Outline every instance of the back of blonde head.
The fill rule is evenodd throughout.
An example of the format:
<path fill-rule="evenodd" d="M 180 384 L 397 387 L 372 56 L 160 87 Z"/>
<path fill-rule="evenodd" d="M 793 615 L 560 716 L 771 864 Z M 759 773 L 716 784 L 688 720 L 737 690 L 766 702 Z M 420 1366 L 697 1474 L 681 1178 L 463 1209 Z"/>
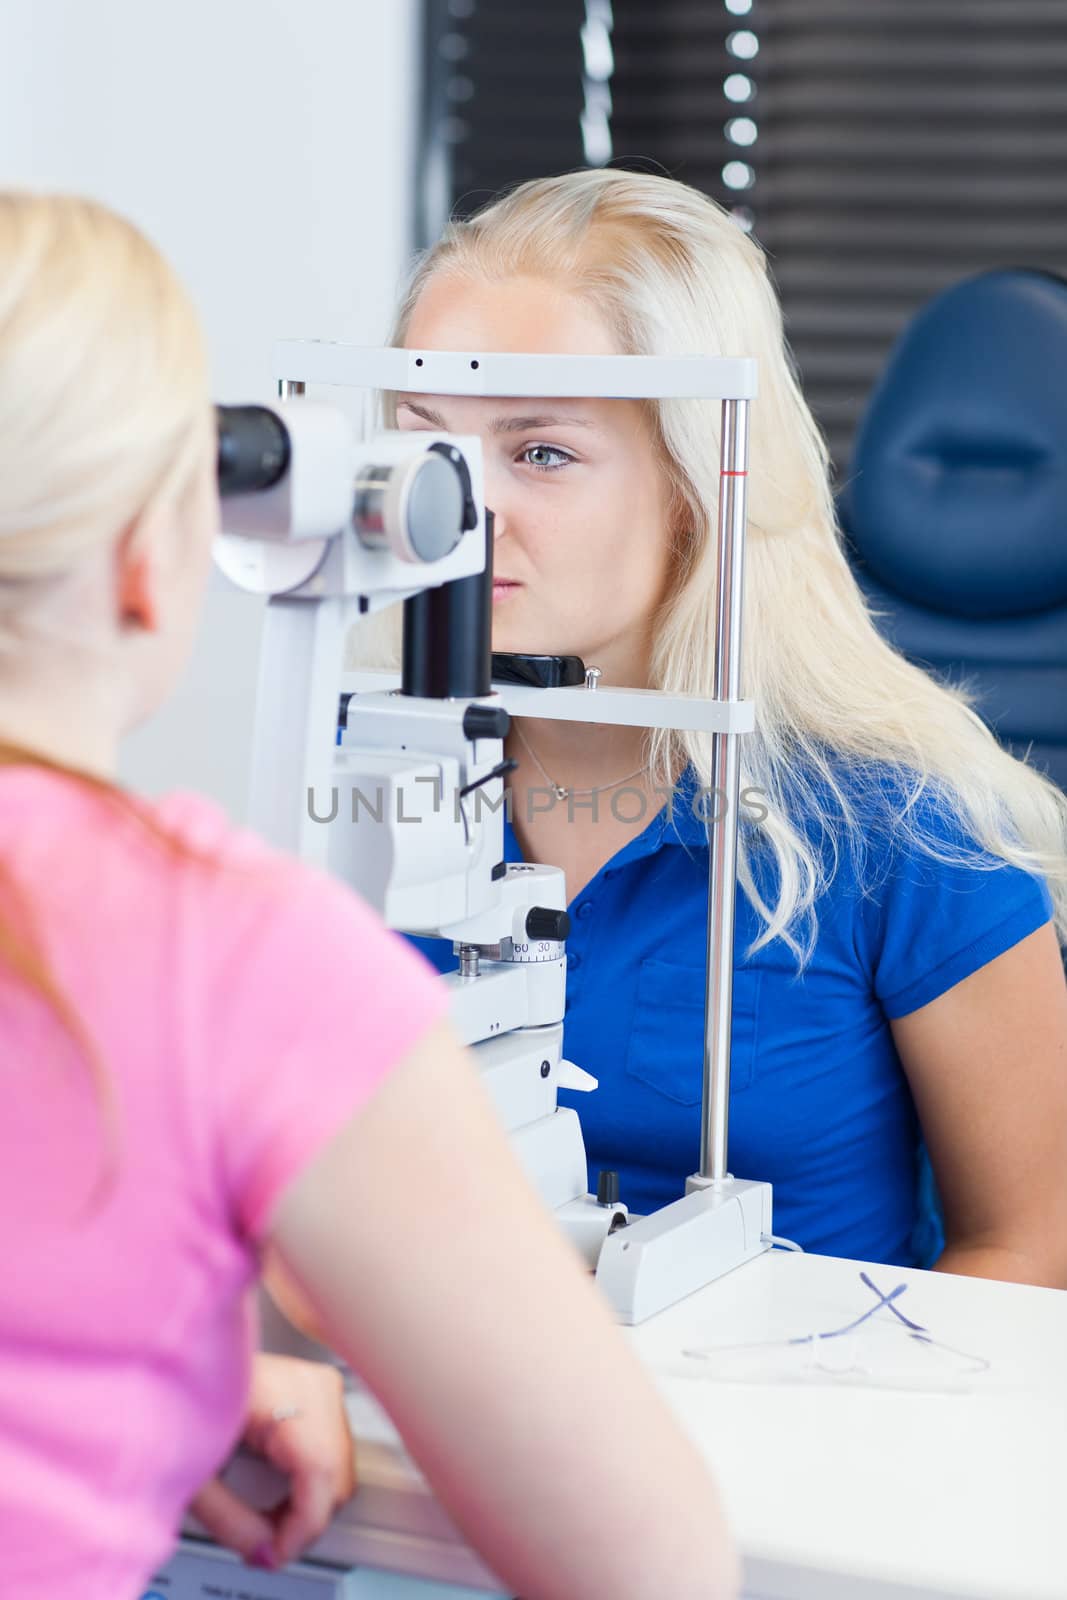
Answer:
<path fill-rule="evenodd" d="M 4 721 L 4 686 L 11 670 L 26 670 L 27 650 L 69 652 L 71 619 L 64 611 L 61 631 L 49 605 L 86 563 L 105 555 L 121 534 L 158 503 L 183 496 L 211 440 L 205 348 L 194 308 L 176 277 L 149 241 L 125 220 L 96 203 L 78 198 L 0 191 L 0 650 L 0 731 Z M 0 967 L 40 995 L 84 1054 L 99 1088 L 112 1145 L 115 1127 L 107 1077 L 92 1041 L 59 986 L 34 938 L 33 908 L 6 863 L 0 863 Z M 61 774 L 128 812 L 176 856 L 191 857 L 180 841 L 171 840 L 134 798 L 101 777 L 72 770 L 38 752 L 0 744 L 0 763 L 30 762 Z"/>
<path fill-rule="evenodd" d="M 1002 750 L 978 717 L 967 689 L 944 687 L 902 657 L 882 639 L 848 566 L 834 512 L 826 446 L 802 395 L 784 334 L 781 311 L 762 251 L 714 201 L 672 179 L 610 170 L 590 170 L 525 184 L 465 222 L 456 222 L 418 263 L 398 313 L 393 342 L 402 345 L 412 311 L 429 277 L 445 273 L 485 280 L 529 274 L 561 283 L 599 310 L 624 353 L 751 356 L 759 363 L 759 399 L 752 405 L 742 691 L 755 704 L 757 732 L 744 742 L 741 785 L 763 789 L 770 814 L 758 830 L 742 829 L 738 877 L 764 922 L 756 947 L 782 936 L 804 963 L 818 933 L 814 905 L 845 848 L 862 869 L 868 841 L 880 829 L 939 859 L 961 859 L 924 824 L 926 794 L 996 861 L 961 852 L 990 868 L 1003 859 L 1045 875 L 1055 898 L 1060 937 L 1067 935 L 1067 799 L 1049 781 Z M 720 409 L 717 403 L 671 400 L 650 404 L 650 421 L 674 492 L 675 564 L 673 589 L 658 621 L 651 686 L 670 692 L 708 695 L 712 686 Z M 654 732 L 649 740 L 657 782 L 669 783 L 689 761 L 703 783 L 710 782 L 710 741 L 704 736 Z M 754 872 L 756 852 L 774 864 L 771 879 Z"/>
<path fill-rule="evenodd" d="M 79 198 L 0 191 L 0 612 L 16 594 L 20 607 L 25 601 L 25 580 L 60 579 L 109 542 L 159 497 L 180 494 L 201 457 L 207 438 L 207 371 L 203 342 L 194 309 L 171 269 L 139 230 L 101 205 Z"/>

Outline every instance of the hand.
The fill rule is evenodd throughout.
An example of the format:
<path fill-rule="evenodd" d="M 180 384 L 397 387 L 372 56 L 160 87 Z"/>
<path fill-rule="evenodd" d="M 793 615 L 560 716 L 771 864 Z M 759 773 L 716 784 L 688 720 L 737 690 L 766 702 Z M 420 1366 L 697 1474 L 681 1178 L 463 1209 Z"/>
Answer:
<path fill-rule="evenodd" d="M 258 1352 L 255 1358 L 243 1443 L 290 1478 L 289 1497 L 269 1512 L 258 1512 L 216 1477 L 201 1490 L 190 1508 L 216 1541 L 238 1552 L 250 1564 L 271 1569 L 291 1562 L 326 1529 L 335 1511 L 351 1497 L 356 1486 L 352 1441 L 343 1404 L 343 1383 L 339 1371 L 325 1364 Z"/>

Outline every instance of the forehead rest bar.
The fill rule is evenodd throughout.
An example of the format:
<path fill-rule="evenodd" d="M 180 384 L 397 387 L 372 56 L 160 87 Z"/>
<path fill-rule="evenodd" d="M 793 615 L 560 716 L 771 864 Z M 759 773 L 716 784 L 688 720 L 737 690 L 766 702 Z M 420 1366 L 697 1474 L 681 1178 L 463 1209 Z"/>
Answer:
<path fill-rule="evenodd" d="M 415 393 L 508 398 L 696 398 L 740 401 L 756 398 L 758 364 L 751 358 L 692 356 L 583 356 L 482 352 L 428 351 L 353 346 L 319 341 L 281 341 L 274 348 L 273 366 L 278 380 Z"/>

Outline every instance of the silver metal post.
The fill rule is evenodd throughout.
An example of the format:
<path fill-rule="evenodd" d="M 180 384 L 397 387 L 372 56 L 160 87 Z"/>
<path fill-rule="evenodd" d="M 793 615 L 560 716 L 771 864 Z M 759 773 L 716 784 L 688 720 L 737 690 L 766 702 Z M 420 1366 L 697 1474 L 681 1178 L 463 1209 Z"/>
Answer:
<path fill-rule="evenodd" d="M 478 946 L 464 943 L 459 946 L 459 954 L 460 960 L 459 975 L 461 979 L 477 979 L 480 975 L 480 950 Z"/>
<path fill-rule="evenodd" d="M 715 1182 L 727 1178 L 733 961 L 740 754 L 740 737 L 737 733 L 712 734 L 711 800 L 707 929 L 707 958 L 703 1098 L 700 1177 Z M 715 700 L 739 700 L 740 679 L 748 442 L 748 401 L 724 400 L 722 407 L 721 463 L 718 525 L 717 606 L 713 691 Z"/>
<path fill-rule="evenodd" d="M 301 396 L 305 394 L 306 386 L 303 382 L 294 380 L 278 379 L 278 397 L 283 400 L 296 396 Z"/>

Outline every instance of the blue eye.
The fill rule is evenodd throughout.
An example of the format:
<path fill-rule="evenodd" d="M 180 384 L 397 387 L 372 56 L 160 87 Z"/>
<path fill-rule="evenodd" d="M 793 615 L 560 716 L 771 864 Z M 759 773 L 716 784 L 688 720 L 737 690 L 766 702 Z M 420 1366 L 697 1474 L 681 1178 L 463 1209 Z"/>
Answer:
<path fill-rule="evenodd" d="M 527 446 L 522 453 L 522 459 L 526 461 L 528 465 L 541 472 L 554 472 L 571 463 L 574 459 L 569 454 L 554 447 L 543 445 Z M 534 456 L 549 457 L 556 457 L 557 461 L 550 463 L 544 460 L 534 460 Z"/>

